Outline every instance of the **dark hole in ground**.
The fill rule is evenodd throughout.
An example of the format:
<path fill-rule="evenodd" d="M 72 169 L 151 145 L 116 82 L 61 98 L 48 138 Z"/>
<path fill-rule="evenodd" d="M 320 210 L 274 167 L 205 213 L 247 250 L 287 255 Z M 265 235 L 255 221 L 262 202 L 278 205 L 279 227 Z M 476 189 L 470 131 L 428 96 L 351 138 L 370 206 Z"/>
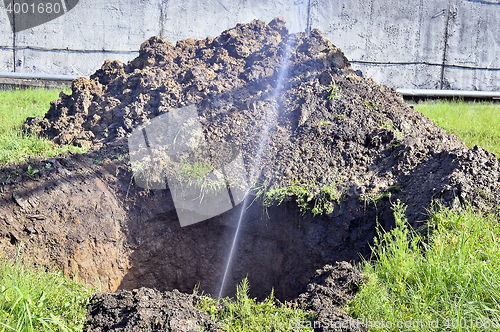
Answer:
<path fill-rule="evenodd" d="M 247 276 L 251 287 L 251 295 L 262 299 L 270 295 L 273 288 L 276 297 L 282 300 L 289 300 L 296 297 L 316 270 L 327 264 L 332 264 L 340 260 L 359 260 L 359 253 L 368 254 L 369 248 L 368 243 L 374 236 L 375 220 L 367 218 L 346 222 L 344 216 L 332 216 L 312 217 L 312 215 L 302 215 L 294 202 L 287 202 L 279 207 L 272 207 L 265 211 L 261 204 L 254 204 L 245 213 L 230 272 L 230 278 L 224 295 L 235 294 L 236 285 Z M 232 242 L 241 206 L 210 220 L 194 225 L 181 228 L 176 219 L 173 204 L 170 204 L 171 210 L 156 214 L 154 218 L 135 225 L 129 223 L 130 242 L 134 250 L 130 257 L 131 266 L 118 288 L 131 289 L 140 286 L 162 289 L 178 289 L 183 292 L 191 292 L 198 283 L 200 289 L 214 296 L 218 295 Z"/>

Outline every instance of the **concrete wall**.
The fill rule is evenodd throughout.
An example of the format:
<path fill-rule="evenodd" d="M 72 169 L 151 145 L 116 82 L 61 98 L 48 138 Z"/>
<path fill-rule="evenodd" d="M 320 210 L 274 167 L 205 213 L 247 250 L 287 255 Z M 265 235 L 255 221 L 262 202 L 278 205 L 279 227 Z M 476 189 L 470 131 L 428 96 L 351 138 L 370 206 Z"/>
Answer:
<path fill-rule="evenodd" d="M 290 31 L 295 32 L 318 27 L 338 46 L 343 50 L 355 69 L 361 69 L 365 75 L 392 87 L 500 91 L 500 63 L 500 2 L 496 0 L 278 0 L 209 0 L 205 1 L 137 0 L 80 0 L 78 4 L 64 15 L 44 24 L 13 34 L 4 8 L 0 8 L 0 72 L 13 72 L 15 59 L 15 72 L 90 76 L 107 58 L 127 61 L 135 57 L 141 43 L 152 35 L 160 35 L 172 42 L 186 38 L 203 38 L 216 35 L 240 22 L 248 22 L 257 18 L 268 22 L 276 16 L 285 16 Z"/>

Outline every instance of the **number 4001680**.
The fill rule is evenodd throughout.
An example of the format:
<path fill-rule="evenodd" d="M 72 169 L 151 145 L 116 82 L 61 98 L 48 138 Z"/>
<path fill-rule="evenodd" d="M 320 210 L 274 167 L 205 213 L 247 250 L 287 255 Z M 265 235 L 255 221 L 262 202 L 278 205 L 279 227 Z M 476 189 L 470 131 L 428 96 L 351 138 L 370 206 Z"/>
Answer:
<path fill-rule="evenodd" d="M 9 3 L 6 9 L 7 13 L 12 14 L 12 13 L 17 14 L 45 14 L 43 13 L 50 14 L 54 13 L 56 14 L 60 13 L 62 9 L 60 3 L 40 3 L 36 4 L 32 3 L 31 4 L 27 3 Z"/>

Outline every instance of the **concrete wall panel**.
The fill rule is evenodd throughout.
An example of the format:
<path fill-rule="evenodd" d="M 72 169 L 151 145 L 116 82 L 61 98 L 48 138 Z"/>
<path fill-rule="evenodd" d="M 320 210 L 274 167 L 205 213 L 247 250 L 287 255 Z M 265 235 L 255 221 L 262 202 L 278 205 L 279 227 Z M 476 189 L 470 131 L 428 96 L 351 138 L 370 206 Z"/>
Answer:
<path fill-rule="evenodd" d="M 389 86 L 397 88 L 401 87 L 419 89 L 439 89 L 439 83 L 437 79 L 440 75 L 441 71 L 441 67 L 435 66 L 430 66 L 421 64 L 411 65 L 390 65 L 382 64 L 376 65 L 352 62 L 354 63 L 351 63 L 354 70 L 361 70 L 364 77 L 371 77 L 377 82 L 390 82 L 390 84 L 384 83 Z"/>
<path fill-rule="evenodd" d="M 0 49 L 0 72 L 12 72 L 13 66 L 13 61 L 12 50 L 10 50 Z"/>
<path fill-rule="evenodd" d="M 355 68 L 362 70 L 365 75 L 391 87 L 408 88 L 435 88 L 494 91 L 500 90 L 499 78 L 500 70 L 485 70 L 484 68 L 500 68 L 500 3 L 496 0 L 330 0 L 210 0 L 206 1 L 132 0 L 80 0 L 77 6 L 64 15 L 44 24 L 15 33 L 17 72 L 88 76 L 101 66 L 105 59 L 117 59 L 125 62 L 135 57 L 142 42 L 156 34 L 173 43 L 184 38 L 204 39 L 208 36 L 215 36 L 239 23 L 246 23 L 258 18 L 267 22 L 278 16 L 284 16 L 291 32 L 305 31 L 310 28 L 319 28 L 338 46 L 342 49 Z M 0 17 L 0 72 L 10 72 L 14 70 L 13 36 L 7 16 L 4 11 Z"/>
<path fill-rule="evenodd" d="M 142 42 L 154 35 L 159 35 L 161 27 L 160 1 L 113 0 L 104 2 L 99 0 L 81 0 L 76 7 L 62 16 L 54 20 L 16 34 L 16 45 L 20 48 L 15 57 L 21 59 L 21 65 L 15 68 L 17 72 L 77 75 L 83 75 L 88 76 L 101 66 L 104 60 L 109 58 L 127 61 L 137 56 L 137 52 L 127 53 L 99 52 L 99 50 L 122 51 L 138 51 Z M 83 52 L 63 51 L 67 48 L 71 50 L 83 50 Z M 35 49 L 22 49 L 22 47 L 30 47 Z M 45 50 L 36 50 L 40 48 Z"/>
<path fill-rule="evenodd" d="M 13 47 L 13 35 L 8 17 L 6 13 L 0 12 L 0 72 L 9 72 L 13 71 L 13 50 L 9 48 Z"/>
<path fill-rule="evenodd" d="M 356 0 L 349 2 L 341 0 L 318 0 L 312 8 L 312 26 L 322 29 L 332 42 L 341 48 L 349 59 L 354 60 L 381 63 L 404 63 L 398 66 L 390 65 L 364 64 L 365 72 L 376 80 L 395 87 L 416 88 L 434 88 L 440 78 L 440 69 L 434 65 L 414 65 L 410 63 L 422 63 L 441 64 L 443 59 L 445 40 L 447 1 L 413 1 L 407 0 L 401 1 L 393 0 L 377 1 L 373 0 L 369 1 Z M 353 63 L 359 67 L 360 63 Z"/>
<path fill-rule="evenodd" d="M 203 39 L 209 36 L 215 37 L 225 30 L 233 27 L 238 23 L 248 23 L 255 19 L 259 19 L 268 22 L 278 16 L 283 16 L 287 21 L 287 26 L 291 32 L 306 31 L 307 19 L 308 0 L 279 0 L 275 1 L 263 0 L 212 0 L 200 2 L 198 1 L 170 1 L 164 0 L 164 38 L 171 42 L 188 38 L 199 39 Z"/>
<path fill-rule="evenodd" d="M 500 68 L 500 2 L 496 1 L 476 0 L 454 0 L 450 9 L 450 15 L 446 63 L 452 65 L 493 68 Z M 469 89 L 483 91 L 500 91 L 500 70 L 492 71 L 478 69 L 454 67 L 445 67 L 443 88 L 451 88 L 457 86 L 467 85 Z"/>
<path fill-rule="evenodd" d="M 500 91 L 500 71 L 492 71 L 473 69 L 459 68 L 455 68 L 446 68 L 445 72 L 444 89 L 453 89 L 458 86 L 467 86 L 468 90 L 477 91 Z"/>
<path fill-rule="evenodd" d="M 52 74 L 57 75 L 63 73 L 64 75 L 89 76 L 102 66 L 105 60 L 110 59 L 115 60 L 119 60 L 126 63 L 126 62 L 135 58 L 139 52 L 129 53 L 109 53 L 91 52 L 87 53 L 63 51 L 51 52 L 27 49 L 28 50 L 17 50 L 16 57 L 21 64 L 16 68 L 16 72 L 25 73 L 33 73 Z M 46 56 L 48 52 L 50 56 Z"/>

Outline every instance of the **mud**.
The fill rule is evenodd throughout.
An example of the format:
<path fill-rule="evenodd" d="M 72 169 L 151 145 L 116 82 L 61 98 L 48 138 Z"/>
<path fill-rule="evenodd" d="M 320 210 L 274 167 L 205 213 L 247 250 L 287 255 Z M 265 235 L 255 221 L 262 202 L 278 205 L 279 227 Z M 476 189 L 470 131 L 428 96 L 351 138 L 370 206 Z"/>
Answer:
<path fill-rule="evenodd" d="M 218 293 L 241 205 L 206 221 L 181 228 L 170 189 L 145 190 L 133 180 L 127 141 L 133 130 L 147 124 L 149 120 L 188 105 L 195 105 L 206 139 L 212 142 L 233 144 L 242 154 L 245 167 L 250 172 L 267 123 L 269 134 L 257 173 L 258 188 L 269 190 L 296 185 L 309 190 L 300 209 L 296 195 L 287 192 L 281 205 L 264 208 L 262 198 L 257 196 L 244 215 L 240 237 L 226 292 L 234 292 L 237 283 L 247 275 L 255 297 L 264 298 L 274 289 L 278 299 L 295 299 L 317 269 L 337 261 L 358 261 L 361 254 L 367 256 L 377 223 L 388 229 L 394 225 L 391 204 L 398 199 L 407 205 L 407 218 L 416 227 L 421 226 L 431 202 L 453 207 L 469 201 L 481 210 L 497 206 L 500 195 L 498 161 L 493 154 L 478 147 L 469 150 L 458 138 L 443 131 L 428 119 L 407 105 L 396 91 L 366 78 L 354 71 L 341 51 L 320 32 L 288 34 L 284 21 L 277 18 L 268 24 L 258 21 L 238 25 L 215 38 L 179 41 L 175 46 L 154 36 L 141 45 L 140 55 L 128 64 L 109 60 L 89 79 L 81 78 L 73 82 L 71 95 L 61 94 L 59 100 L 52 102 L 45 119 L 31 118 L 26 121 L 24 129 L 48 136 L 57 144 L 89 145 L 91 150 L 87 154 L 62 156 L 51 160 L 31 160 L 28 164 L 4 166 L 0 175 L 0 248 L 12 257 L 21 243 L 26 257 L 42 266 L 57 266 L 70 276 L 77 272 L 80 278 L 92 284 L 98 279 L 104 290 L 131 289 L 142 287 L 189 292 L 199 283 L 201 290 L 214 295 Z M 314 216 L 311 212 L 317 202 L 327 200 L 325 213 Z M 336 195 L 330 197 L 322 189 L 332 185 Z M 28 165 L 40 172 L 29 176 Z M 278 87 L 278 77 L 285 78 Z M 291 57 L 285 66 L 287 52 Z"/>

